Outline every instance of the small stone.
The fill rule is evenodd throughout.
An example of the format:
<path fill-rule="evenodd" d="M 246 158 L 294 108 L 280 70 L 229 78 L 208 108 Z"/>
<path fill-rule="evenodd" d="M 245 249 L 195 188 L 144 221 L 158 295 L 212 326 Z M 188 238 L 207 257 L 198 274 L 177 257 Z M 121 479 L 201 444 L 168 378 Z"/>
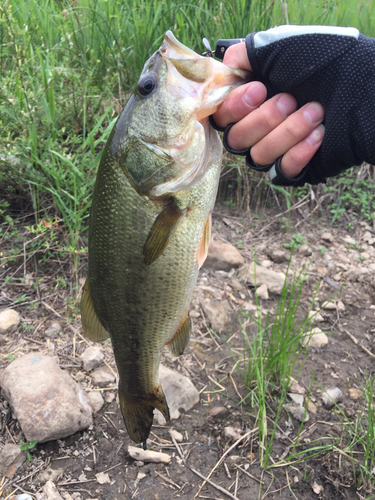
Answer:
<path fill-rule="evenodd" d="M 136 480 L 139 481 L 146 477 L 146 474 L 142 472 L 138 472 Z"/>
<path fill-rule="evenodd" d="M 360 255 L 363 261 L 364 260 L 368 260 L 370 257 L 369 253 L 367 252 L 361 252 Z"/>
<path fill-rule="evenodd" d="M 19 445 L 13 444 L 6 444 L 3 448 L 0 453 L 0 473 L 4 475 L 9 478 L 12 478 L 20 467 L 21 467 L 26 460 L 26 453 L 22 451 Z"/>
<path fill-rule="evenodd" d="M 356 245 L 356 240 L 352 237 L 348 235 L 344 235 L 346 236 L 342 238 L 342 240 L 343 242 L 353 246 Z"/>
<path fill-rule="evenodd" d="M 183 442 L 183 435 L 179 432 L 173 429 L 169 429 L 171 430 L 169 431 L 171 436 L 172 437 L 174 438 L 176 442 L 180 443 Z"/>
<path fill-rule="evenodd" d="M 39 474 L 38 475 L 35 480 L 37 484 L 44 484 L 49 480 L 53 482 L 57 481 L 63 474 L 65 469 L 61 468 L 53 469 L 49 466 L 48 468 L 44 470 Z"/>
<path fill-rule="evenodd" d="M 74 377 L 77 382 L 81 382 L 85 379 L 85 375 L 82 371 L 78 371 L 75 375 Z"/>
<path fill-rule="evenodd" d="M 146 462 L 159 463 L 169 464 L 171 460 L 171 456 L 165 453 L 148 450 L 144 450 L 133 446 L 128 446 L 128 452 L 130 457 L 138 461 Z"/>
<path fill-rule="evenodd" d="M 268 255 L 272 261 L 276 263 L 280 263 L 287 262 L 290 258 L 290 252 L 286 251 L 286 250 L 270 248 L 268 251 Z"/>
<path fill-rule="evenodd" d="M 320 323 L 318 322 L 323 322 L 325 321 L 323 317 L 320 313 L 321 312 L 315 311 L 310 311 L 308 315 L 308 317 L 314 321 Z"/>
<path fill-rule="evenodd" d="M 311 486 L 315 494 L 320 495 L 322 494 L 324 490 L 323 486 L 318 484 L 314 479 L 311 484 Z"/>
<path fill-rule="evenodd" d="M 297 405 L 302 407 L 304 402 L 304 396 L 300 394 L 288 393 L 288 395 L 292 400 Z"/>
<path fill-rule="evenodd" d="M 367 242 L 373 238 L 371 237 L 373 237 L 371 232 L 367 230 L 364 234 L 362 240 L 363 242 Z"/>
<path fill-rule="evenodd" d="M 60 323 L 56 322 L 54 322 L 46 329 L 45 334 L 48 338 L 56 338 L 61 334 L 62 330 Z"/>
<path fill-rule="evenodd" d="M 220 417 L 220 418 L 224 416 L 224 415 L 228 413 L 228 409 L 226 407 L 222 406 L 217 406 L 210 408 L 210 409 L 208 413 L 208 417 L 213 418 Z"/>
<path fill-rule="evenodd" d="M 116 379 L 116 378 L 113 373 L 108 370 L 104 368 L 98 368 L 91 373 L 92 381 L 93 385 L 101 387 L 104 387 L 110 384 L 111 384 L 115 383 Z"/>
<path fill-rule="evenodd" d="M 89 403 L 94 413 L 96 413 L 102 408 L 104 404 L 104 400 L 100 392 L 98 391 L 91 391 L 87 393 L 89 399 Z"/>
<path fill-rule="evenodd" d="M 100 347 L 96 346 L 87 348 L 82 354 L 81 358 L 83 365 L 84 370 L 88 372 L 98 367 L 103 360 L 104 359 L 104 355 Z"/>
<path fill-rule="evenodd" d="M 372 263 L 368 265 L 370 271 L 371 270 L 373 272 L 375 272 L 375 263 Z"/>
<path fill-rule="evenodd" d="M 236 441 L 241 438 L 242 434 L 241 430 L 230 426 L 224 428 L 224 434 L 226 438 Z"/>
<path fill-rule="evenodd" d="M 236 455 L 231 455 L 227 457 L 226 460 L 230 465 L 233 465 L 238 463 L 244 460 L 243 457 Z"/>
<path fill-rule="evenodd" d="M 271 293 L 281 294 L 284 284 L 286 278 L 284 274 L 279 272 L 264 268 L 263 266 L 257 265 L 253 262 L 252 262 L 241 267 L 238 272 L 238 278 L 240 281 L 247 282 L 254 286 L 256 284 L 258 286 L 265 284 Z"/>
<path fill-rule="evenodd" d="M 189 312 L 189 316 L 192 318 L 196 318 L 196 319 L 200 317 L 201 316 L 200 312 L 196 310 L 193 310 Z"/>
<path fill-rule="evenodd" d="M 323 303 L 322 308 L 322 309 L 331 310 L 336 310 L 337 308 L 335 302 L 331 301 Z"/>
<path fill-rule="evenodd" d="M 317 414 L 317 409 L 318 409 L 317 405 L 316 405 L 310 400 L 308 403 L 308 404 L 307 408 L 309 412 L 315 415 Z"/>
<path fill-rule="evenodd" d="M 230 315 L 232 310 L 227 300 L 225 299 L 220 301 L 201 302 L 202 308 L 207 316 L 213 330 L 218 333 L 225 331 L 227 327 L 230 322 Z"/>
<path fill-rule="evenodd" d="M 272 261 L 268 259 L 265 259 L 260 262 L 260 264 L 261 266 L 268 269 L 269 268 L 273 265 L 273 262 Z"/>
<path fill-rule="evenodd" d="M 163 414 L 157 409 L 155 409 L 154 412 L 154 422 L 159 425 L 161 426 L 165 426 L 167 423 L 167 422 Z"/>
<path fill-rule="evenodd" d="M 57 488 L 54 483 L 50 480 L 48 480 L 44 486 L 42 492 L 39 497 L 37 495 L 37 500 L 63 500 L 63 499 L 59 493 Z"/>
<path fill-rule="evenodd" d="M 33 500 L 31 496 L 27 494 L 22 494 L 18 495 L 12 496 L 10 500 Z"/>
<path fill-rule="evenodd" d="M 64 438 L 88 427 L 92 424 L 92 410 L 89 404 L 88 399 L 81 386 L 74 381 L 70 375 L 59 367 L 57 357 L 53 358 L 35 352 L 23 356 L 10 363 L 1 374 L 0 381 L 3 396 L 9 401 L 28 442 L 35 440 L 41 443 L 46 441 Z"/>
<path fill-rule="evenodd" d="M 307 257 L 312 255 L 312 250 L 310 246 L 306 243 L 305 243 L 301 245 L 298 250 L 297 250 L 300 255 Z"/>
<path fill-rule="evenodd" d="M 319 348 L 323 346 L 324 345 L 328 344 L 328 336 L 319 329 L 321 328 L 315 327 L 302 339 L 302 346 L 306 346 L 308 342 L 309 347 L 314 347 Z"/>
<path fill-rule="evenodd" d="M 331 233 L 327 232 L 323 232 L 321 235 L 321 239 L 326 242 L 331 243 L 334 241 L 334 237 Z"/>
<path fill-rule="evenodd" d="M 350 388 L 348 392 L 349 392 L 349 395 L 350 399 L 355 400 L 353 401 L 360 400 L 363 396 L 363 392 L 360 390 L 356 388 Z"/>
<path fill-rule="evenodd" d="M 106 391 L 105 396 L 105 401 L 109 404 L 110 404 L 115 400 L 116 396 L 116 394 L 115 393 L 110 391 Z"/>
<path fill-rule="evenodd" d="M 291 386 L 290 384 L 289 390 L 291 393 L 303 395 L 306 393 L 306 389 L 298 383 L 299 382 L 291 377 L 290 376 L 290 380 Z"/>
<path fill-rule="evenodd" d="M 346 308 L 344 304 L 340 299 L 337 303 L 337 311 L 342 312 L 343 312 L 347 309 Z"/>
<path fill-rule="evenodd" d="M 95 474 L 95 478 L 96 477 L 98 483 L 101 484 L 110 484 L 111 482 L 110 478 L 108 473 L 102 472 Z"/>
<path fill-rule="evenodd" d="M 289 413 L 295 418 L 301 422 L 305 423 L 309 421 L 310 418 L 308 412 L 302 407 L 298 405 L 290 404 L 283 404 L 284 407 L 287 411 Z"/>
<path fill-rule="evenodd" d="M 234 290 L 240 292 L 244 291 L 246 288 L 245 286 L 241 284 L 239 280 L 235 277 L 234 276 L 231 278 L 230 285 L 233 289 Z"/>
<path fill-rule="evenodd" d="M 142 461 L 134 461 L 134 465 L 138 467 L 142 467 L 146 464 Z"/>
<path fill-rule="evenodd" d="M 199 393 L 189 378 L 175 371 L 168 368 L 161 364 L 159 368 L 159 379 L 168 404 L 171 419 L 178 419 L 180 415 L 179 409 L 181 408 L 188 411 L 200 401 Z"/>
<path fill-rule="evenodd" d="M 263 300 L 268 300 L 269 298 L 268 290 L 266 285 L 264 284 L 263 284 L 258 287 L 256 292 L 258 297 L 259 298 Z"/>
<path fill-rule="evenodd" d="M 212 241 L 210 244 L 207 258 L 204 264 L 204 268 L 208 268 L 216 270 L 230 271 L 232 268 L 236 268 L 244 263 L 244 259 L 240 252 L 232 245 L 228 243 L 220 241 Z"/>
<path fill-rule="evenodd" d="M 0 334 L 9 333 L 15 330 L 18 326 L 21 320 L 21 316 L 16 310 L 12 309 L 6 309 L 0 312 Z"/>
<path fill-rule="evenodd" d="M 335 387 L 330 389 L 329 389 L 322 395 L 322 399 L 325 406 L 328 408 L 332 407 L 335 403 L 342 401 L 343 396 L 342 392 L 339 388 Z"/>

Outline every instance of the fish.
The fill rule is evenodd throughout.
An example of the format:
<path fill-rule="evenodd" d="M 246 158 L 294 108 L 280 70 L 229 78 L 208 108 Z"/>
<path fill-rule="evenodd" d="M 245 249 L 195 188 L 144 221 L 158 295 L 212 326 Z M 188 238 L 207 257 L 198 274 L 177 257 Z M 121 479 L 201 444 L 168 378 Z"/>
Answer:
<path fill-rule="evenodd" d="M 86 336 L 93 341 L 111 340 L 119 376 L 118 392 L 121 410 L 128 434 L 135 443 L 143 443 L 144 449 L 152 426 L 154 409 L 158 409 L 168 422 L 170 417 L 166 399 L 158 379 L 160 361 L 165 345 L 174 356 L 182 355 L 189 343 L 191 332 L 189 306 L 199 270 L 207 256 L 211 230 L 211 216 L 217 192 L 222 162 L 222 146 L 218 133 L 209 125 L 209 115 L 215 112 L 231 90 L 249 80 L 249 72 L 230 68 L 213 58 L 201 56 L 180 43 L 169 30 L 165 35 L 161 46 L 146 62 L 135 89 L 109 136 L 102 155 L 95 184 L 89 221 L 88 272 L 81 300 L 82 325 Z"/>

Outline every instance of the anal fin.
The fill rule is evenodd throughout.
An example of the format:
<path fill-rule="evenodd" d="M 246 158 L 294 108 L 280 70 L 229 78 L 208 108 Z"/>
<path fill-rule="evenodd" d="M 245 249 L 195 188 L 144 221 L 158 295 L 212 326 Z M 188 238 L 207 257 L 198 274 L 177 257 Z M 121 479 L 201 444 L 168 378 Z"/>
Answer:
<path fill-rule="evenodd" d="M 171 340 L 167 345 L 168 348 L 172 355 L 179 356 L 184 353 L 185 350 L 189 343 L 191 334 L 191 321 L 187 313 L 180 325 L 177 331 Z"/>
<path fill-rule="evenodd" d="M 183 219 L 187 211 L 187 209 L 182 210 L 172 201 L 166 205 L 158 215 L 150 231 L 143 248 L 144 263 L 149 266 L 158 259 L 163 252 L 172 236 Z"/>
<path fill-rule="evenodd" d="M 136 443 L 142 442 L 144 446 L 151 430 L 153 419 L 153 412 L 156 407 L 163 415 L 168 423 L 170 420 L 169 409 L 164 394 L 160 385 L 156 386 L 152 394 L 151 394 L 146 398 L 134 398 L 124 393 L 119 384 L 119 391 L 118 391 L 121 410 L 127 431 L 131 439 Z"/>
<path fill-rule="evenodd" d="M 209 246 L 211 235 L 211 227 L 212 223 L 211 218 L 211 213 L 210 213 L 205 223 L 205 224 L 202 236 L 201 243 L 198 249 L 198 264 L 199 268 L 201 268 L 207 258 Z"/>
<path fill-rule="evenodd" d="M 105 340 L 109 338 L 109 334 L 100 321 L 97 315 L 95 310 L 92 296 L 89 283 L 89 278 L 87 278 L 83 288 L 83 291 L 80 308 L 81 308 L 81 314 L 82 326 L 85 334 L 90 340 L 95 341 L 101 341 Z"/>

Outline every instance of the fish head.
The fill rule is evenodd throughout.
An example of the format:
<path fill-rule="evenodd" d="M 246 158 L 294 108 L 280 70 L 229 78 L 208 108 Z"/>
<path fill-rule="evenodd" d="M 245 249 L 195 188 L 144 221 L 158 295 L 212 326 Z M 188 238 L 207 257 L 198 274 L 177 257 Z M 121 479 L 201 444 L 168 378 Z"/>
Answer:
<path fill-rule="evenodd" d="M 137 191 L 141 194 L 157 198 L 188 189 L 202 178 L 209 167 L 212 132 L 207 118 L 214 113 L 232 89 L 250 80 L 248 72 L 231 68 L 212 58 L 199 55 L 181 43 L 168 30 L 161 46 L 146 62 L 135 90 L 117 124 L 111 147 L 113 152 L 118 155 L 121 168 Z"/>

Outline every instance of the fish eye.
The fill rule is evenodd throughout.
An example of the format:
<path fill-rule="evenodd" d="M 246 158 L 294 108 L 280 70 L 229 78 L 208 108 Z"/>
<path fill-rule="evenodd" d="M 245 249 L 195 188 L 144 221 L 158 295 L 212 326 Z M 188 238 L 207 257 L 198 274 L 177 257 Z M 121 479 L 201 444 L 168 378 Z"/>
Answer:
<path fill-rule="evenodd" d="M 157 84 L 157 81 L 154 75 L 147 75 L 141 79 L 138 85 L 138 89 L 139 93 L 143 96 L 145 96 L 149 94 L 153 91 Z"/>

